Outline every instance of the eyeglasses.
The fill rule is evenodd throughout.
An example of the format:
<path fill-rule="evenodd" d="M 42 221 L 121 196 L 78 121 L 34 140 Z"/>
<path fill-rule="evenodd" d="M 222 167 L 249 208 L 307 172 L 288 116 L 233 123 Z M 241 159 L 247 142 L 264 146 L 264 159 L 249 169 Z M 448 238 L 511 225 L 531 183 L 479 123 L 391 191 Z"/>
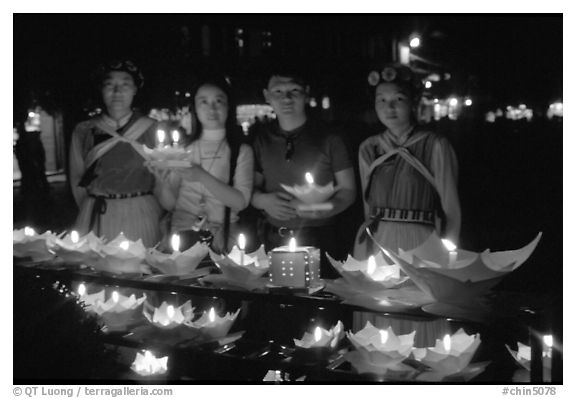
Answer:
<path fill-rule="evenodd" d="M 305 96 L 305 92 L 304 90 L 299 88 L 297 88 L 290 90 L 286 91 L 278 90 L 274 90 L 270 92 L 271 97 L 277 100 L 282 100 L 280 99 L 288 98 L 299 99 Z"/>
<path fill-rule="evenodd" d="M 294 154 L 295 149 L 294 145 L 293 138 L 286 138 L 286 143 L 285 160 L 288 162 L 290 162 Z"/>

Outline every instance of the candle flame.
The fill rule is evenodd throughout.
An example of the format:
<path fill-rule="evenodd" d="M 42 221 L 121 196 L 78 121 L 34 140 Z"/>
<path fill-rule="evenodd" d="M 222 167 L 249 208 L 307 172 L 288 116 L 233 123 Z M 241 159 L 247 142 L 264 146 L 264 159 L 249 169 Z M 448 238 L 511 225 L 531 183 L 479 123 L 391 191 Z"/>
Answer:
<path fill-rule="evenodd" d="M 310 183 L 310 185 L 314 184 L 314 179 L 311 173 L 310 172 L 306 172 L 305 174 L 305 178 L 309 185 Z"/>
<path fill-rule="evenodd" d="M 374 256 L 369 256 L 368 260 L 367 271 L 368 275 L 373 275 L 376 269 L 376 262 Z"/>
<path fill-rule="evenodd" d="M 448 239 L 441 239 L 442 242 L 447 250 L 453 252 L 451 251 L 455 251 L 457 248 L 457 247 L 453 242 Z"/>
<path fill-rule="evenodd" d="M 124 250 L 128 250 L 129 248 L 129 243 L 128 241 L 125 241 L 121 242 L 119 246 Z"/>
<path fill-rule="evenodd" d="M 157 129 L 157 135 L 159 144 L 163 144 L 165 140 L 166 135 L 164 130 L 159 129 L 158 131 Z"/>
<path fill-rule="evenodd" d="M 166 312 L 169 319 L 172 319 L 174 316 L 175 315 L 175 311 L 174 306 L 170 305 L 168 305 L 166 309 Z"/>
<path fill-rule="evenodd" d="M 119 295 L 117 291 L 113 291 L 112 294 L 112 299 L 114 303 L 118 303 L 119 299 Z"/>
<path fill-rule="evenodd" d="M 381 340 L 381 344 L 385 344 L 388 339 L 389 335 L 388 331 L 386 330 L 381 330 L 379 331 Z"/>
<path fill-rule="evenodd" d="M 296 240 L 293 236 L 292 238 L 290 238 L 288 246 L 290 252 L 295 252 L 296 250 Z"/>
<path fill-rule="evenodd" d="M 173 251 L 177 252 L 180 248 L 180 238 L 178 234 L 173 234 L 171 238 L 171 244 Z"/>
<path fill-rule="evenodd" d="M 172 133 L 172 139 L 174 144 L 176 144 L 178 143 L 180 138 L 180 134 L 178 130 L 173 130 Z"/>
<path fill-rule="evenodd" d="M 208 315 L 209 319 L 210 322 L 214 322 L 215 320 L 215 312 L 214 308 L 211 308 Z"/>
<path fill-rule="evenodd" d="M 72 243 L 77 244 L 79 240 L 79 235 L 77 231 L 73 230 L 70 235 Z"/>
<path fill-rule="evenodd" d="M 543 341 L 546 346 L 550 348 L 553 347 L 553 336 L 551 335 L 544 335 L 543 337 Z"/>
<path fill-rule="evenodd" d="M 82 295 L 86 294 L 86 287 L 84 283 L 81 283 L 78 287 L 78 292 L 79 296 L 84 296 Z"/>
<path fill-rule="evenodd" d="M 24 230 L 24 235 L 27 236 L 34 236 L 35 234 L 35 232 L 33 228 L 29 227 L 25 227 Z"/>
<path fill-rule="evenodd" d="M 443 342 L 444 348 L 446 352 L 450 352 L 451 348 L 451 338 L 449 334 L 446 334 L 443 339 Z"/>
<path fill-rule="evenodd" d="M 314 337 L 316 342 L 319 342 L 322 336 L 322 332 L 320 327 L 316 327 L 314 333 Z"/>
<path fill-rule="evenodd" d="M 240 233 L 238 237 L 238 246 L 240 250 L 245 250 L 246 243 L 246 239 L 244 234 Z"/>

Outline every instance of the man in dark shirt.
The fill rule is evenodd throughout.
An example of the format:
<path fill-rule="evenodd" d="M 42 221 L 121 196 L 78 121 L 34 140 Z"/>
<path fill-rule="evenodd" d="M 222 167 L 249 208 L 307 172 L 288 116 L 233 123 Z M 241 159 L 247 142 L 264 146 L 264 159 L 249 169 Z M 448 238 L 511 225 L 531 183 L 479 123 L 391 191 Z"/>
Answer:
<path fill-rule="evenodd" d="M 309 119 L 305 109 L 308 98 L 309 88 L 303 78 L 292 71 L 279 71 L 271 75 L 263 92 L 266 100 L 273 108 L 277 117 L 277 122 L 264 129 L 254 140 L 255 169 L 254 192 L 251 205 L 264 212 L 265 218 L 261 232 L 261 238 L 267 250 L 286 244 L 289 238 L 294 236 L 299 246 L 315 246 L 336 257 L 342 254 L 339 249 L 334 217 L 352 204 L 355 199 L 355 182 L 352 161 L 341 138 L 330 133 L 326 125 Z M 339 189 L 329 201 L 332 205 L 332 210 L 314 211 L 298 211 L 298 206 L 301 202 L 283 189 L 280 184 L 290 186 L 306 184 L 305 175 L 308 171 L 312 174 L 317 185 L 325 185 L 331 182 Z M 324 278 L 338 276 L 332 268 L 327 266 L 323 256 L 321 274 Z"/>

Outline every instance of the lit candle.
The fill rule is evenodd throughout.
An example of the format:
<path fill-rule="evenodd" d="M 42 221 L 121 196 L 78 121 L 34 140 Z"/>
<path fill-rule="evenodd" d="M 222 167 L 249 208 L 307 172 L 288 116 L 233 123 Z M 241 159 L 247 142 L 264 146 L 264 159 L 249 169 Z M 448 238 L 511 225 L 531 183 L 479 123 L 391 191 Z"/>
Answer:
<path fill-rule="evenodd" d="M 215 312 L 214 308 L 211 308 L 208 315 L 209 321 L 211 323 L 213 323 L 215 320 Z"/>
<path fill-rule="evenodd" d="M 310 186 L 314 185 L 314 180 L 313 176 L 310 172 L 306 172 L 305 174 L 305 178 L 307 182 Z"/>
<path fill-rule="evenodd" d="M 175 314 L 175 311 L 174 306 L 170 305 L 168 305 L 166 309 L 166 312 L 167 318 L 164 323 L 166 325 L 170 324 Z"/>
<path fill-rule="evenodd" d="M 297 247 L 296 240 L 293 236 L 292 238 L 290 238 L 288 246 L 288 250 L 291 252 L 295 252 Z"/>
<path fill-rule="evenodd" d="M 117 291 L 113 291 L 112 294 L 112 299 L 114 303 L 118 303 L 119 301 L 119 295 Z"/>
<path fill-rule="evenodd" d="M 79 235 L 77 231 L 73 230 L 70 235 L 72 243 L 76 244 L 77 243 L 79 242 Z"/>
<path fill-rule="evenodd" d="M 386 330 L 379 330 L 380 338 L 382 346 L 383 345 L 387 342 L 389 335 L 388 331 Z"/>
<path fill-rule="evenodd" d="M 33 228 L 29 227 L 26 226 L 24 229 L 24 234 L 25 236 L 29 236 L 31 237 L 35 235 L 35 232 Z"/>
<path fill-rule="evenodd" d="M 456 252 L 457 247 L 453 242 L 448 239 L 442 239 L 442 242 L 447 250 L 449 251 L 449 265 L 453 265 L 456 262 L 457 258 L 457 250 Z"/>
<path fill-rule="evenodd" d="M 180 137 L 180 134 L 178 130 L 173 130 L 172 133 L 173 146 L 175 147 L 178 146 L 179 141 Z"/>
<path fill-rule="evenodd" d="M 122 241 L 119 245 L 121 249 L 122 247 L 122 249 L 127 251 L 129 248 L 129 243 L 126 239 L 125 241 Z"/>
<path fill-rule="evenodd" d="M 172 248 L 175 253 L 178 253 L 180 248 L 180 238 L 178 234 L 173 234 L 171 238 L 171 244 Z"/>
<path fill-rule="evenodd" d="M 320 341 L 322 336 L 322 332 L 320 328 L 320 327 L 317 326 L 315 329 L 314 336 L 315 341 L 318 342 Z"/>
<path fill-rule="evenodd" d="M 240 233 L 238 237 L 238 247 L 240 250 L 240 265 L 244 266 L 244 255 L 246 243 L 246 239 L 244 235 L 245 234 Z"/>
<path fill-rule="evenodd" d="M 156 131 L 158 132 L 157 133 L 158 147 L 161 148 L 164 146 L 164 142 L 166 137 L 166 134 L 164 130 L 160 129 Z"/>
<path fill-rule="evenodd" d="M 85 295 L 86 293 L 86 287 L 84 283 L 81 283 L 78 287 L 78 295 L 81 297 Z"/>
<path fill-rule="evenodd" d="M 449 354 L 451 349 L 451 338 L 449 334 L 446 334 L 443 339 L 443 345 L 446 352 L 447 353 Z"/>

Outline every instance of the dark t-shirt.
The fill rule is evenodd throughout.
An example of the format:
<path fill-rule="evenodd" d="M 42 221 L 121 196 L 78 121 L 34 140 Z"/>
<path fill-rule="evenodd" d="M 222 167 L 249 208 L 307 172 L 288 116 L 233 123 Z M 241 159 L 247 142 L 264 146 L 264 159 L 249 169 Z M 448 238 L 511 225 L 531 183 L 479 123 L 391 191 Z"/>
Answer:
<path fill-rule="evenodd" d="M 328 127 L 324 123 L 307 121 L 304 125 L 290 132 L 283 132 L 276 122 L 263 129 L 254 139 L 255 170 L 264 176 L 263 192 L 286 192 L 279 184 L 284 184 L 289 186 L 306 184 L 305 173 L 310 172 L 314 177 L 315 182 L 320 185 L 325 185 L 331 182 L 336 184 L 335 173 L 353 167 L 351 159 L 347 149 L 340 137 L 329 132 Z M 274 219 L 267 215 L 268 222 L 278 227 L 283 226 L 290 228 L 296 228 L 328 225 L 333 223 L 333 219 L 317 219 L 313 220 L 296 218 L 285 221 Z M 291 144 L 293 148 L 289 150 Z"/>

